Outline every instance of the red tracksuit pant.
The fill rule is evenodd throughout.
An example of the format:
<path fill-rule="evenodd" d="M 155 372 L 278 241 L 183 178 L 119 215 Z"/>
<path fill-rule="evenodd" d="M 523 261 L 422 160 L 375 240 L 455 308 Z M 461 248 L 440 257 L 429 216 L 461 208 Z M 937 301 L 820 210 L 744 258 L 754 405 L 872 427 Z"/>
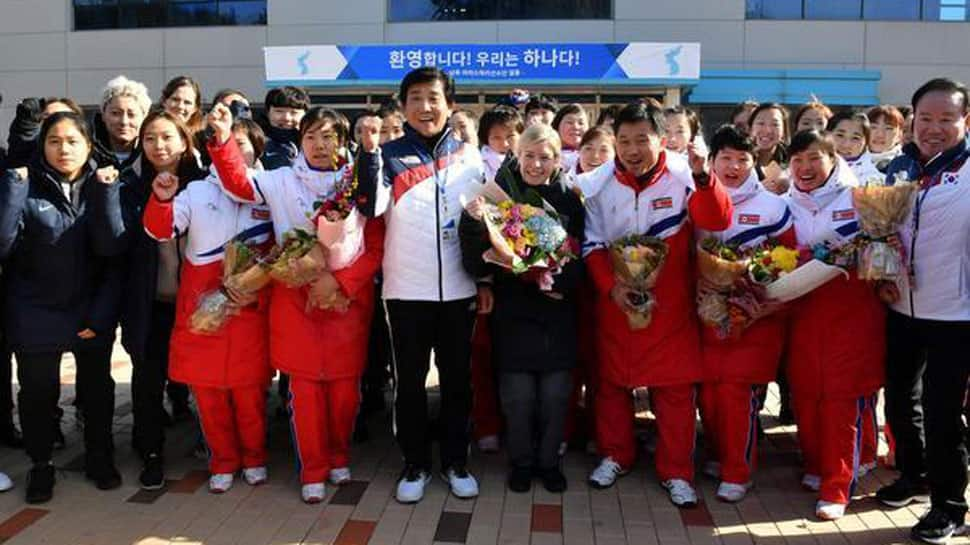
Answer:
<path fill-rule="evenodd" d="M 298 458 L 301 483 L 305 484 L 325 482 L 331 469 L 348 467 L 351 436 L 360 401 L 359 378 L 344 379 L 329 381 L 316 381 L 290 376 L 290 398 L 291 426 Z"/>
<path fill-rule="evenodd" d="M 650 388 L 652 410 L 656 417 L 658 438 L 655 460 L 657 474 L 662 482 L 671 479 L 681 479 L 693 482 L 696 410 L 695 387 L 691 384 Z M 598 450 L 601 456 L 610 457 L 625 469 L 632 467 L 636 454 L 636 444 L 634 436 L 634 411 L 632 394 L 629 388 L 605 382 L 598 383 L 595 402 L 596 436 Z"/>
<path fill-rule="evenodd" d="M 866 411 L 867 395 L 852 399 L 822 399 L 809 395 L 799 395 L 793 391 L 792 401 L 798 427 L 798 437 L 804 462 L 804 473 L 822 477 L 819 499 L 835 503 L 848 504 L 855 487 L 861 456 L 863 427 Z"/>
<path fill-rule="evenodd" d="M 265 386 L 257 386 L 230 388 L 217 388 L 193 386 L 192 391 L 197 403 L 202 430 L 210 453 L 209 470 L 211 474 L 234 473 L 240 469 L 265 466 L 267 458 L 266 443 Z"/>
<path fill-rule="evenodd" d="M 502 430 L 502 423 L 496 381 L 496 373 L 493 365 L 490 330 L 487 315 L 477 315 L 475 324 L 472 345 L 471 366 L 473 398 L 472 414 L 473 430 L 473 435 L 476 440 L 491 436 L 498 436 Z"/>
<path fill-rule="evenodd" d="M 704 430 L 705 444 L 712 458 L 720 463 L 722 481 L 735 484 L 745 484 L 751 481 L 757 458 L 757 421 L 761 406 L 761 395 L 765 386 L 727 382 L 703 383 L 700 388 L 700 409 Z"/>

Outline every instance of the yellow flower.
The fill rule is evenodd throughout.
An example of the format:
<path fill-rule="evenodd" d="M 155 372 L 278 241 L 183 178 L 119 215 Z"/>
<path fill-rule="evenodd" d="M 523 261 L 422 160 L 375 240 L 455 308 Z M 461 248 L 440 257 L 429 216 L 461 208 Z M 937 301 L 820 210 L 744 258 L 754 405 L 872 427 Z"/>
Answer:
<path fill-rule="evenodd" d="M 524 255 L 528 245 L 527 241 L 525 237 L 519 237 L 515 242 L 514 250 L 517 255 Z"/>
<path fill-rule="evenodd" d="M 778 267 L 781 271 L 790 272 L 797 267 L 798 252 L 799 251 L 782 246 L 777 246 L 771 250 L 770 255 L 773 264 Z"/>

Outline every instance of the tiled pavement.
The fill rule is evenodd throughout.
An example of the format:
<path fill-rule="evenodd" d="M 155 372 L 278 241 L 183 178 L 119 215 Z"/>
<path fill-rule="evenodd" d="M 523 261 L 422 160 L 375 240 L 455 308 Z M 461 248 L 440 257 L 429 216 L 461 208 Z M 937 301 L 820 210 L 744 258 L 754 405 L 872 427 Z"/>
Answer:
<path fill-rule="evenodd" d="M 205 463 L 189 456 L 196 435 L 191 424 L 170 429 L 167 451 L 170 485 L 162 492 L 143 492 L 136 487 L 138 465 L 129 448 L 131 421 L 127 361 L 119 351 L 114 372 L 119 383 L 115 429 L 118 461 L 125 481 L 121 489 L 99 493 L 80 473 L 80 436 L 74 427 L 73 410 L 67 406 L 64 428 L 68 433 L 68 448 L 57 455 L 58 481 L 53 502 L 37 508 L 22 503 L 24 478 L 28 465 L 22 452 L 0 450 L 0 467 L 10 473 L 18 487 L 0 497 L 0 544 L 111 545 L 228 544 L 277 545 L 305 544 L 380 545 L 441 543 L 563 545 L 663 545 L 822 544 L 877 545 L 907 542 L 908 530 L 923 510 L 922 506 L 886 510 L 875 503 L 870 494 L 893 475 L 883 468 L 864 478 L 859 491 L 863 498 L 853 503 L 847 516 L 838 522 L 820 522 L 813 519 L 813 495 L 799 489 L 796 445 L 791 428 L 775 427 L 772 415 L 761 418 L 769 430 L 761 443 L 762 463 L 749 498 L 735 506 L 714 499 L 714 482 L 698 476 L 702 504 L 694 510 L 678 510 L 670 504 L 651 467 L 649 455 L 644 454 L 635 470 L 608 491 L 591 490 L 583 483 L 593 460 L 581 452 L 568 452 L 563 466 L 571 487 L 565 494 L 549 494 L 538 485 L 530 494 L 508 493 L 504 485 L 505 469 L 503 455 L 472 454 L 471 468 L 481 481 L 481 494 L 475 501 L 452 498 L 439 478 L 434 480 L 420 505 L 398 505 L 391 496 L 399 468 L 399 456 L 388 431 L 374 434 L 372 441 L 354 448 L 354 482 L 337 490 L 329 486 L 326 502 L 313 507 L 301 504 L 285 422 L 275 422 L 271 430 L 270 483 L 253 489 L 240 481 L 227 493 L 217 497 L 206 492 Z M 375 432 L 388 429 L 387 416 L 373 418 L 369 428 Z M 73 380 L 72 362 L 65 362 L 63 374 L 67 383 Z M 72 386 L 63 387 L 62 405 L 72 397 Z M 952 542 L 967 544 L 970 540 L 961 538 Z"/>

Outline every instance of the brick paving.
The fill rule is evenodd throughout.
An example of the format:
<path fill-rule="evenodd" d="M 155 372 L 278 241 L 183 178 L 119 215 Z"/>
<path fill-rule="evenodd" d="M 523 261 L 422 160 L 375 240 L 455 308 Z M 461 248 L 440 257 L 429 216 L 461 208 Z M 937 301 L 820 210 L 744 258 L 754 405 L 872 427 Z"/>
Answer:
<path fill-rule="evenodd" d="M 863 479 L 847 515 L 839 522 L 820 522 L 813 517 L 814 496 L 799 487 L 798 456 L 793 428 L 775 426 L 774 396 L 769 397 L 769 411 L 761 417 L 767 432 L 761 443 L 761 465 L 747 499 L 736 505 L 721 503 L 713 497 L 716 483 L 698 474 L 697 488 L 703 502 L 694 510 L 677 510 L 657 483 L 649 454 L 643 451 L 635 469 L 610 490 L 593 490 L 585 485 L 585 478 L 594 461 L 589 454 L 570 451 L 563 466 L 570 486 L 564 494 L 550 494 L 537 485 L 530 494 L 517 494 L 506 491 L 504 455 L 473 453 L 469 467 L 480 479 L 481 495 L 472 501 L 453 498 L 436 476 L 421 503 L 407 506 L 396 503 L 392 496 L 401 461 L 389 431 L 389 414 L 375 416 L 369 423 L 372 440 L 353 449 L 353 482 L 341 488 L 329 487 L 326 500 L 317 506 L 304 505 L 299 498 L 299 487 L 286 422 L 273 419 L 270 431 L 270 480 L 265 486 L 249 487 L 240 478 L 229 492 L 218 496 L 207 493 L 205 462 L 191 456 L 197 432 L 192 423 L 169 428 L 167 451 L 169 485 L 159 492 L 140 491 L 136 485 L 139 465 L 130 448 L 131 419 L 128 360 L 119 349 L 113 369 L 118 382 L 115 439 L 124 484 L 120 489 L 101 493 L 82 477 L 80 437 L 69 402 L 73 395 L 73 363 L 66 357 L 62 375 L 65 381 L 61 402 L 66 411 L 63 427 L 68 436 L 68 447 L 56 455 L 58 481 L 53 502 L 39 507 L 25 505 L 21 499 L 28 462 L 22 452 L 0 449 L 0 467 L 11 475 L 18 487 L 0 496 L 0 543 L 12 545 L 190 545 L 292 545 L 299 544 L 386 545 L 463 543 L 470 545 L 654 545 L 834 544 L 865 545 L 908 543 L 908 531 L 926 507 L 918 505 L 897 509 L 882 508 L 870 496 L 894 475 L 883 467 Z M 970 539 L 958 538 L 951 543 L 970 544 Z"/>

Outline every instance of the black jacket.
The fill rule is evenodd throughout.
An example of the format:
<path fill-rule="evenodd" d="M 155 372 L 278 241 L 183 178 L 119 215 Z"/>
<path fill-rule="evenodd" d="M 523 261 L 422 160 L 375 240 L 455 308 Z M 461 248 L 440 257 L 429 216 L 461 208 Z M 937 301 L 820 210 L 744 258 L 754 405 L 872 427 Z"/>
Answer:
<path fill-rule="evenodd" d="M 259 123 L 263 129 L 266 136 L 265 147 L 260 160 L 265 170 L 272 170 L 286 166 L 291 166 L 299 153 L 299 131 L 295 129 L 282 129 L 272 126 L 265 118 L 261 118 Z"/>
<path fill-rule="evenodd" d="M 543 372 L 571 369 L 577 363 L 578 341 L 578 323 L 577 292 L 584 275 L 583 261 L 578 255 L 563 267 L 562 271 L 554 277 L 553 291 L 562 295 L 562 300 L 554 299 L 542 293 L 535 281 L 517 276 L 506 270 L 485 263 L 480 256 L 491 247 L 484 224 L 464 212 L 459 226 L 463 263 L 467 271 L 478 279 L 491 275 L 495 301 L 490 323 L 495 361 L 499 371 L 512 372 L 534 371 Z M 499 170 L 495 180 L 504 190 L 519 201 L 531 204 L 541 204 L 529 202 L 528 193 L 539 196 L 556 210 L 564 224 L 567 232 L 581 247 L 584 235 L 585 211 L 580 198 L 565 186 L 565 178 L 558 174 L 549 185 L 534 187 L 526 185 L 519 175 L 517 162 L 510 158 Z"/>
<path fill-rule="evenodd" d="M 61 177 L 46 164 L 36 160 L 29 168 L 28 180 L 21 180 L 15 171 L 7 170 L 0 178 L 0 259 L 4 259 L 4 313 L 8 345 L 16 352 L 58 352 L 76 349 L 80 340 L 76 334 L 87 327 L 94 330 L 102 341 L 111 342 L 117 322 L 121 290 L 121 272 L 117 258 L 120 248 L 114 240 L 101 236 L 104 231 L 94 228 L 95 217 L 112 213 L 118 206 L 117 189 L 95 181 L 93 161 L 76 183 L 82 183 L 79 203 L 76 207 L 64 194 L 60 186 Z"/>

